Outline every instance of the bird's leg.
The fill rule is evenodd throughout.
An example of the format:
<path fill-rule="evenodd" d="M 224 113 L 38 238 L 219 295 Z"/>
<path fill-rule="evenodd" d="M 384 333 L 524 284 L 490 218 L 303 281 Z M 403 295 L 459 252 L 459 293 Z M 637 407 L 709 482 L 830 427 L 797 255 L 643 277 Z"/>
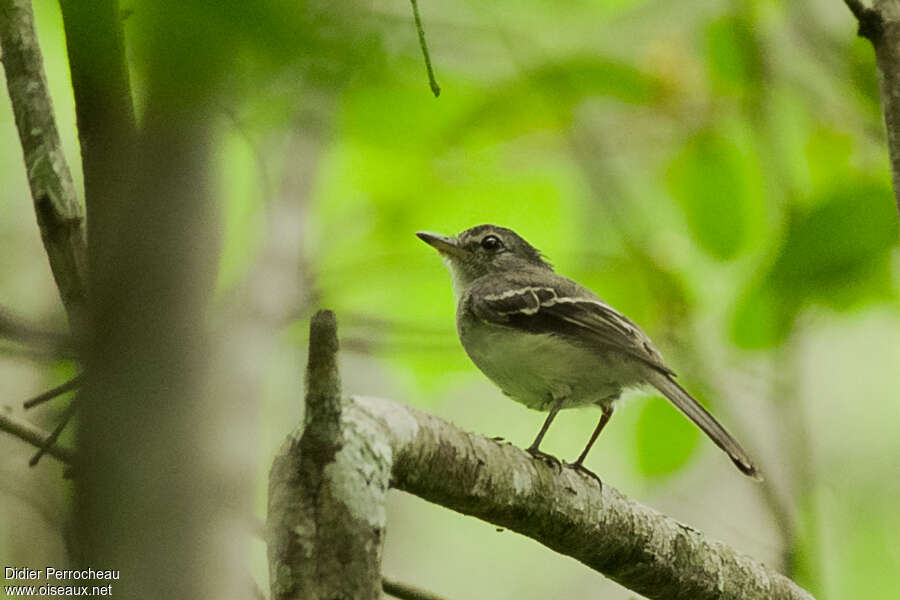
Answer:
<path fill-rule="evenodd" d="M 613 409 L 611 405 L 602 407 L 603 412 L 599 421 L 587 444 L 575 462 L 570 465 L 574 467 L 579 467 L 581 466 L 589 451 L 603 429 L 610 419 L 613 413 Z"/>
<path fill-rule="evenodd" d="M 596 479 L 602 486 L 602 482 L 598 476 L 587 468 L 583 466 L 583 462 L 592 446 L 605 426 L 609 421 L 613 413 L 613 405 L 609 404 L 602 407 L 603 412 L 599 421 L 587 444 L 575 462 L 567 464 L 571 467 Z"/>
<path fill-rule="evenodd" d="M 553 404 L 546 419 L 532 444 L 525 450 L 532 456 L 552 463 L 560 467 L 560 461 L 556 457 L 539 450 L 539 446 L 551 423 L 554 419 L 561 408 L 563 399 L 559 398 Z"/>

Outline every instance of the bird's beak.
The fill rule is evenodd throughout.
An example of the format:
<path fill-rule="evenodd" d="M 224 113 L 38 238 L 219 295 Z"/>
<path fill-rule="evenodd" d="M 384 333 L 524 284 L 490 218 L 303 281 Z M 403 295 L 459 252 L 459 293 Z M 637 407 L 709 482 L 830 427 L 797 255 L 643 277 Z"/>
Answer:
<path fill-rule="evenodd" d="M 462 257 L 469 254 L 464 248 L 460 247 L 456 238 L 441 235 L 429 232 L 420 231 L 416 233 L 419 238 L 434 248 L 443 255 L 454 257 Z"/>

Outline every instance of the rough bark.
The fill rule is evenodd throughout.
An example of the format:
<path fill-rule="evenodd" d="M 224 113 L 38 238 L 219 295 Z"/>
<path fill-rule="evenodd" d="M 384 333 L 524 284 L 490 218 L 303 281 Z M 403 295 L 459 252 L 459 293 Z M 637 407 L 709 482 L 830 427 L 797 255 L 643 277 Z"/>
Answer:
<path fill-rule="evenodd" d="M 54 117 L 35 28 L 30 0 L 0 0 L 0 45 L 9 94 L 24 156 L 26 171 L 43 243 L 48 256 L 52 272 L 68 315 L 70 326 L 76 335 L 85 329 L 87 312 L 87 257 L 84 216 L 62 148 Z"/>
<path fill-rule="evenodd" d="M 567 468 L 553 468 L 514 446 L 462 431 L 443 420 L 392 401 L 367 397 L 341 398 L 333 354 L 336 349 L 336 333 L 322 330 L 334 326 L 333 317 L 319 318 L 312 325 L 306 425 L 289 439 L 270 472 L 269 556 L 274 599 L 299 598 L 376 597 L 374 571 L 378 569 L 384 525 L 383 501 L 388 476 L 392 487 L 535 539 L 553 550 L 572 557 L 630 589 L 652 599 L 731 600 L 810 600 L 812 596 L 787 578 L 755 560 L 629 498 L 610 486 Z M 322 353 L 331 357 L 329 363 L 321 363 Z"/>
<path fill-rule="evenodd" d="M 359 435 L 357 428 L 346 421 L 353 402 L 341 396 L 336 360 L 337 342 L 334 314 L 324 310 L 314 316 L 310 329 L 310 348 L 308 365 L 305 426 L 287 441 L 274 462 L 270 473 L 269 510 L 267 525 L 272 600 L 377 599 L 381 597 L 381 561 L 386 514 L 384 504 L 390 476 L 390 449 L 387 432 Z M 380 424 L 370 421 L 368 425 L 380 428 Z"/>
<path fill-rule="evenodd" d="M 870 40 L 875 50 L 878 70 L 880 93 L 889 147 L 893 187 L 898 211 L 900 215 L 900 0 L 875 0 L 873 7 L 867 7 L 859 0 L 844 0 L 859 23 L 858 34 Z"/>
<path fill-rule="evenodd" d="M 570 469 L 558 470 L 536 460 L 519 448 L 462 431 L 437 418 L 383 399 L 355 398 L 353 417 L 361 424 L 371 419 L 392 433 L 394 487 L 414 494 L 427 500 L 530 537 L 556 551 L 572 557 L 630 589 L 652 599 L 810 599 L 809 594 L 775 571 L 690 527 L 626 497 L 610 485 L 597 482 Z M 360 431 L 373 428 L 366 424 Z"/>
<path fill-rule="evenodd" d="M 881 27 L 874 29 L 875 33 L 872 38 L 876 53 L 883 110 L 888 139 L 892 173 L 892 181 L 898 210 L 900 214 L 900 3 L 896 0 L 881 0 L 875 4 L 880 15 Z"/>

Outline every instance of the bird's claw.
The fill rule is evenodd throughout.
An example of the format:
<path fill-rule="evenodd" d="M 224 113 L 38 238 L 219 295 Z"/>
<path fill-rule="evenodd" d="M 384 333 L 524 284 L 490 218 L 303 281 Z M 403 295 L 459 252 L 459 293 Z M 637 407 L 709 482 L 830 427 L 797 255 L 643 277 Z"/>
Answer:
<path fill-rule="evenodd" d="M 575 462 L 573 463 L 566 463 L 566 466 L 575 470 L 592 478 L 597 481 L 602 490 L 603 483 L 599 476 L 579 462 Z"/>
<path fill-rule="evenodd" d="M 538 448 L 530 447 L 525 450 L 533 457 L 551 465 L 556 467 L 561 470 L 562 466 L 562 462 L 556 457 L 539 450 Z"/>

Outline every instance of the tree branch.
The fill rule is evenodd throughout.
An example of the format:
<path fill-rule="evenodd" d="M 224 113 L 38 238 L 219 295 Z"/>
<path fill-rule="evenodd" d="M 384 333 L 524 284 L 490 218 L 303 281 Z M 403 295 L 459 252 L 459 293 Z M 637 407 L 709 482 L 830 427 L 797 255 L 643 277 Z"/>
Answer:
<path fill-rule="evenodd" d="M 73 399 L 65 409 L 59 419 L 59 422 L 52 432 L 46 438 L 38 450 L 29 461 L 29 467 L 35 467 L 44 454 L 48 453 L 50 449 L 56 446 L 57 441 L 62 432 L 68 424 L 75 412 L 78 403 Z"/>
<path fill-rule="evenodd" d="M 900 0 L 876 0 L 874 6 L 870 8 L 863 5 L 860 0 L 845 0 L 846 4 L 857 19 L 859 24 L 858 34 L 870 40 L 875 50 L 878 70 L 880 93 L 889 147 L 892 175 L 892 181 L 898 213 L 900 215 Z"/>
<path fill-rule="evenodd" d="M 23 408 L 29 409 L 54 399 L 70 391 L 78 389 L 82 382 L 82 376 L 78 375 L 58 386 L 46 391 L 23 402 Z"/>
<path fill-rule="evenodd" d="M 85 566 L 114 563 L 129 576 L 121 581 L 117 594 L 125 598 L 178 597 L 227 599 L 247 596 L 245 575 L 239 568 L 236 535 L 230 535 L 234 516 L 229 507 L 243 500 L 244 492 L 221 457 L 238 445 L 224 445 L 222 430 L 213 431 L 209 421 L 220 411 L 209 391 L 211 350 L 207 328 L 213 284 L 217 213 L 209 183 L 211 118 L 208 104 L 198 99 L 188 105 L 179 102 L 186 90 L 206 100 L 206 84 L 164 78 L 163 70 L 177 60 L 189 64 L 191 59 L 155 43 L 163 30 L 170 40 L 191 34 L 182 20 L 163 21 L 179 3 L 157 1 L 142 25 L 154 39 L 146 48 L 147 61 L 157 63 L 146 71 L 146 107 L 135 169 L 130 158 L 101 153 L 111 177 L 88 203 L 90 226 L 91 333 L 84 356 L 84 383 L 78 396 L 78 460 L 72 504 L 73 563 Z"/>
<path fill-rule="evenodd" d="M 61 146 L 55 122 L 29 0 L 0 0 L 0 40 L 8 90 L 23 151 L 26 169 L 39 227 L 55 281 L 68 314 L 70 326 L 75 333 L 82 331 L 85 326 L 87 313 L 86 271 L 87 267 L 84 217 Z"/>
<path fill-rule="evenodd" d="M 128 185 L 133 182 L 136 133 L 128 71 L 125 59 L 122 23 L 117 0 L 95 0 L 89 3 L 78 0 L 60 0 L 81 153 L 87 218 L 90 225 L 89 263 L 94 266 L 100 258 L 101 248 L 110 246 L 119 232 L 95 226 L 110 221 L 107 213 L 115 211 L 116 203 L 125 197 L 134 200 L 133 188 Z"/>
<path fill-rule="evenodd" d="M 574 558 L 648 598 L 739 599 L 807 599 L 812 597 L 791 581 L 749 557 L 627 497 L 607 483 L 600 487 L 594 481 L 566 468 L 560 471 L 534 459 L 521 449 L 460 430 L 440 419 L 387 400 L 357 397 L 352 400 L 343 424 L 366 436 L 366 431 L 387 431 L 393 452 L 393 486 L 464 514 L 474 516 L 532 538 L 561 553 Z"/>
<path fill-rule="evenodd" d="M 50 435 L 31 423 L 16 418 L 4 410 L 0 410 L 0 429 L 34 446 L 39 449 L 44 448 L 43 452 L 56 458 L 67 465 L 72 465 L 74 458 L 73 450 L 55 444 L 47 445 Z"/>
<path fill-rule="evenodd" d="M 650 599 L 811 600 L 811 595 L 772 569 L 695 530 L 630 499 L 606 483 L 602 486 L 572 469 L 551 467 L 516 447 L 463 431 L 438 418 L 388 400 L 366 397 L 339 398 L 339 383 L 333 355 L 337 348 L 333 316 L 314 318 L 311 329 L 306 426 L 291 436 L 270 471 L 269 555 L 274 598 L 377 597 L 370 588 L 372 569 L 380 564 L 381 536 L 384 526 L 384 493 L 388 484 L 437 504 L 528 536 L 556 551 L 571 557 Z M 359 585 L 364 578 L 367 588 L 350 590 L 348 586 Z M 327 589 L 321 583 L 332 577 Z"/>
<path fill-rule="evenodd" d="M 382 436 L 360 436 L 344 425 L 343 417 L 351 402 L 341 396 L 336 357 L 338 346 L 334 314 L 329 311 L 319 311 L 311 321 L 307 382 L 305 430 L 289 438 L 273 463 L 270 475 L 267 533 L 272 600 L 349 598 L 378 600 L 381 596 L 381 560 L 386 516 L 384 503 L 390 476 L 389 449 Z"/>
<path fill-rule="evenodd" d="M 845 3 L 856 18 L 859 24 L 858 35 L 876 43 L 883 32 L 882 28 L 883 24 L 881 16 L 877 10 L 867 7 L 859 0 L 845 0 Z"/>

